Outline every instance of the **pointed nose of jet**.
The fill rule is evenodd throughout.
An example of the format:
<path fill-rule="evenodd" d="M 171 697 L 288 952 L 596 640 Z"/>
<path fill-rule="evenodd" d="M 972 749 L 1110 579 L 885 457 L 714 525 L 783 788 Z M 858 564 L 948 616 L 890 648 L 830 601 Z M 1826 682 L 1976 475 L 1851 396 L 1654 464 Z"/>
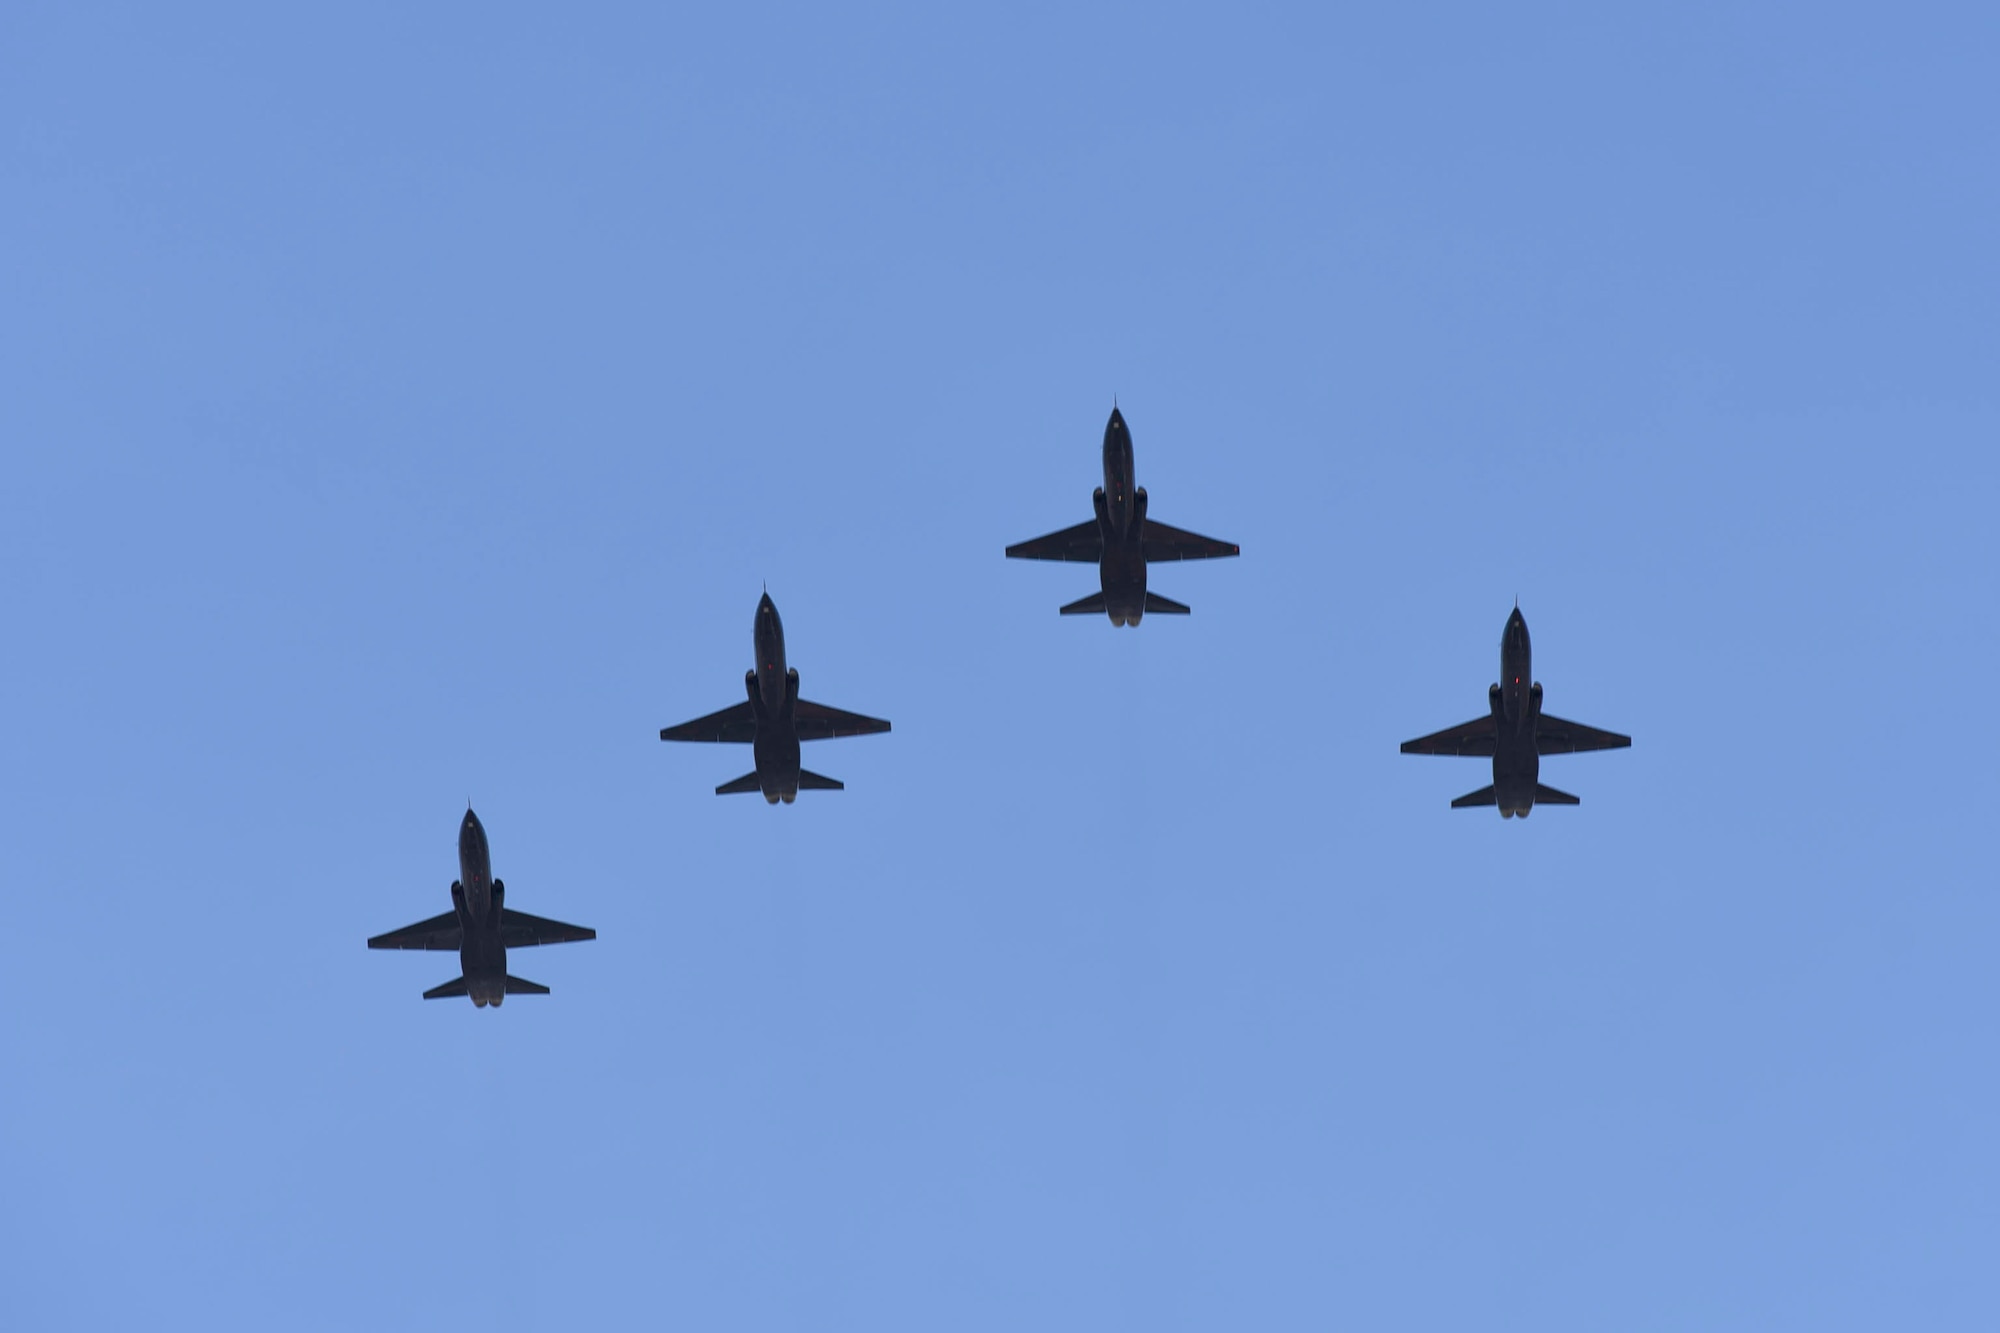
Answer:
<path fill-rule="evenodd" d="M 459 842 L 462 854 L 469 849 L 483 844 L 485 837 L 482 824 L 469 807 L 461 823 Z"/>
<path fill-rule="evenodd" d="M 775 604 L 766 591 L 761 597 L 758 608 L 758 615 L 761 617 L 775 614 Z"/>
<path fill-rule="evenodd" d="M 1123 433 L 1126 429 L 1126 423 L 1119 409 L 1115 405 L 1107 425 L 1107 434 Z"/>
<path fill-rule="evenodd" d="M 1525 618 L 1517 605 L 1509 616 L 1506 628 L 1510 633 L 1525 627 Z"/>

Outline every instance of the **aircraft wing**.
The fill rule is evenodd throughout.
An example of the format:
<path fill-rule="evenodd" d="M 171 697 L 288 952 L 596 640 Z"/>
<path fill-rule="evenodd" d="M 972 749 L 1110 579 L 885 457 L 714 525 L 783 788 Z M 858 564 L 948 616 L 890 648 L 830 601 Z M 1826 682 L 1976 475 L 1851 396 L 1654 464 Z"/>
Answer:
<path fill-rule="evenodd" d="M 730 707 L 677 726 L 662 729 L 660 736 L 663 741 L 752 743 L 755 739 L 756 723 L 754 710 L 747 699 Z"/>
<path fill-rule="evenodd" d="M 1097 563 L 1102 557 L 1102 539 L 1096 520 L 1092 519 L 1076 526 L 1007 547 L 1005 555 L 1011 558 Z"/>
<path fill-rule="evenodd" d="M 455 951 L 462 947 L 462 929 L 455 910 L 400 929 L 370 938 L 367 942 L 369 949 L 381 949 Z"/>
<path fill-rule="evenodd" d="M 594 929 L 571 925 L 539 917 L 509 908 L 504 908 L 501 919 L 501 941 L 505 948 L 520 948 L 560 943 L 592 940 L 597 937 Z"/>
<path fill-rule="evenodd" d="M 1496 727 L 1491 713 L 1476 719 L 1402 744 L 1401 753 L 1420 754 L 1490 757 L 1494 755 L 1496 744 Z"/>
<path fill-rule="evenodd" d="M 801 699 L 796 702 L 795 717 L 797 735 L 800 742 L 888 732 L 892 727 L 889 721 L 845 711 Z"/>
<path fill-rule="evenodd" d="M 1542 755 L 1570 753 L 1630 747 L 1630 737 L 1574 723 L 1544 713 L 1539 716 L 1536 732 L 1537 751 Z"/>
<path fill-rule="evenodd" d="M 1142 547 L 1145 560 L 1149 562 L 1177 561 L 1181 560 L 1232 557 L 1240 553 L 1239 546 L 1178 529 L 1147 518 L 1142 535 Z"/>

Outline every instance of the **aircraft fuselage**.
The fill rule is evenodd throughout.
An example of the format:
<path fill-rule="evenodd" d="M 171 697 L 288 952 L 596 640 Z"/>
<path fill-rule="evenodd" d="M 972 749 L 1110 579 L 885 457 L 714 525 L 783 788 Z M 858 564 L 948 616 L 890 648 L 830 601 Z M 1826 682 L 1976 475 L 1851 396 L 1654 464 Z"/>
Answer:
<path fill-rule="evenodd" d="M 1093 500 L 1101 536 L 1100 583 L 1108 616 L 1115 625 L 1138 625 L 1144 612 L 1147 588 L 1147 565 L 1143 545 L 1147 500 L 1145 490 L 1136 486 L 1131 438 L 1121 413 L 1115 408 L 1106 429 L 1103 446 L 1103 487 L 1095 492 Z"/>
<path fill-rule="evenodd" d="M 797 673 L 788 668 L 782 622 L 768 592 L 762 597 L 757 611 L 753 635 L 757 666 L 746 682 L 756 721 L 753 754 L 760 787 L 768 802 L 793 802 L 799 790 L 801 763 L 796 721 L 799 680 Z"/>
<path fill-rule="evenodd" d="M 487 837 L 477 816 L 469 808 L 461 825 L 459 841 L 460 880 L 452 886 L 453 902 L 462 926 L 461 967 L 474 1006 L 499 1005 L 505 995 L 506 957 L 500 928 L 504 904 L 504 885 L 492 878 Z"/>
<path fill-rule="evenodd" d="M 1517 607 L 1510 617 L 1503 632 L 1500 680 L 1489 693 L 1496 733 L 1493 767 L 1495 801 L 1503 817 L 1524 816 L 1533 808 L 1539 777 L 1539 753 L 1536 735 L 1542 697 L 1541 685 L 1533 682 L 1531 643 L 1525 620 Z"/>

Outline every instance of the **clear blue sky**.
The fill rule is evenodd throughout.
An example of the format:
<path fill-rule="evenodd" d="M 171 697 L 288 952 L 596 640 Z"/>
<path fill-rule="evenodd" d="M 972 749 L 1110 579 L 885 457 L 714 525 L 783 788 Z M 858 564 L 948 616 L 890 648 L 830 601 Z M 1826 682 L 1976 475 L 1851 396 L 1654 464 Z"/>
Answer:
<path fill-rule="evenodd" d="M 0 9 L 0 1121 L 0 1325 L 19 1330 L 675 1327 L 722 1330 L 1988 1330 L 2000 1325 L 1995 823 L 2000 289 L 2000 20 L 1992 6 L 1320 7 L 692 7 L 109 5 L 25 2 Z M 1195 609 L 1127 632 L 1054 613 L 1094 587 L 1090 569 L 1005 562 L 1004 545 L 1085 519 L 1115 393 L 1157 518 L 1243 545 L 1240 560 L 1158 569 L 1153 587 Z M 848 788 L 780 809 L 710 791 L 750 767 L 747 750 L 660 745 L 657 729 L 740 699 L 757 591 L 769 581 L 809 698 L 894 719 L 894 734 L 807 750 Z M 1543 777 L 1584 800 L 1516 824 L 1446 803 L 1488 780 L 1478 762 L 1399 757 L 1397 742 L 1478 714 L 1518 595 L 1551 712 L 1634 735 L 1631 751 L 1550 760 Z M 456 960 L 365 951 L 365 937 L 444 910 L 469 797 L 515 904 L 601 933 L 512 961 L 555 993 L 490 1012 L 418 999 Z"/>

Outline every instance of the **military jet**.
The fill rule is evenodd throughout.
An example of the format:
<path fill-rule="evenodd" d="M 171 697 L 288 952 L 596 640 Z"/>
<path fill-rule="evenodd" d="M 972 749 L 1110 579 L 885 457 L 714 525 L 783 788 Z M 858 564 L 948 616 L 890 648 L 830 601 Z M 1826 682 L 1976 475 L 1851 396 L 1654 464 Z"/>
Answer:
<path fill-rule="evenodd" d="M 425 999 L 469 996 L 475 1007 L 500 1006 L 506 994 L 549 994 L 549 987 L 506 974 L 506 949 L 595 939 L 595 930 L 549 920 L 504 907 L 505 883 L 492 877 L 487 837 L 478 817 L 468 807 L 459 832 L 460 880 L 451 884 L 453 911 L 367 940 L 370 949 L 459 950 L 463 975 L 423 993 Z"/>
<path fill-rule="evenodd" d="M 1237 556 L 1240 547 L 1178 529 L 1147 518 L 1147 491 L 1134 485 L 1134 464 L 1130 434 L 1119 410 L 1114 406 L 1103 440 L 1103 485 L 1094 492 L 1095 519 L 1006 549 L 1007 558 L 1093 563 L 1099 566 L 1101 592 L 1060 607 L 1061 616 L 1106 613 L 1115 626 L 1138 625 L 1144 613 L 1189 614 L 1189 607 L 1147 591 L 1147 563 Z"/>
<path fill-rule="evenodd" d="M 1579 798 L 1538 783 L 1540 756 L 1629 747 L 1630 737 L 1569 722 L 1542 712 L 1543 687 L 1532 680 L 1530 640 L 1525 620 L 1517 606 L 1505 625 L 1501 647 L 1502 680 L 1490 686 L 1488 715 L 1403 744 L 1401 753 L 1492 757 L 1494 784 L 1451 801 L 1452 808 L 1497 805 L 1503 818 L 1527 817 L 1535 804 L 1578 805 Z"/>
<path fill-rule="evenodd" d="M 660 732 L 663 741 L 752 743 L 755 771 L 715 788 L 718 795 L 761 791 L 768 803 L 792 803 L 800 790 L 843 790 L 844 784 L 800 767 L 800 742 L 888 732 L 892 727 L 888 721 L 828 707 L 799 698 L 800 673 L 787 667 L 783 628 L 776 607 L 766 591 L 759 602 L 753 632 L 757 666 L 745 674 L 747 701 Z"/>

